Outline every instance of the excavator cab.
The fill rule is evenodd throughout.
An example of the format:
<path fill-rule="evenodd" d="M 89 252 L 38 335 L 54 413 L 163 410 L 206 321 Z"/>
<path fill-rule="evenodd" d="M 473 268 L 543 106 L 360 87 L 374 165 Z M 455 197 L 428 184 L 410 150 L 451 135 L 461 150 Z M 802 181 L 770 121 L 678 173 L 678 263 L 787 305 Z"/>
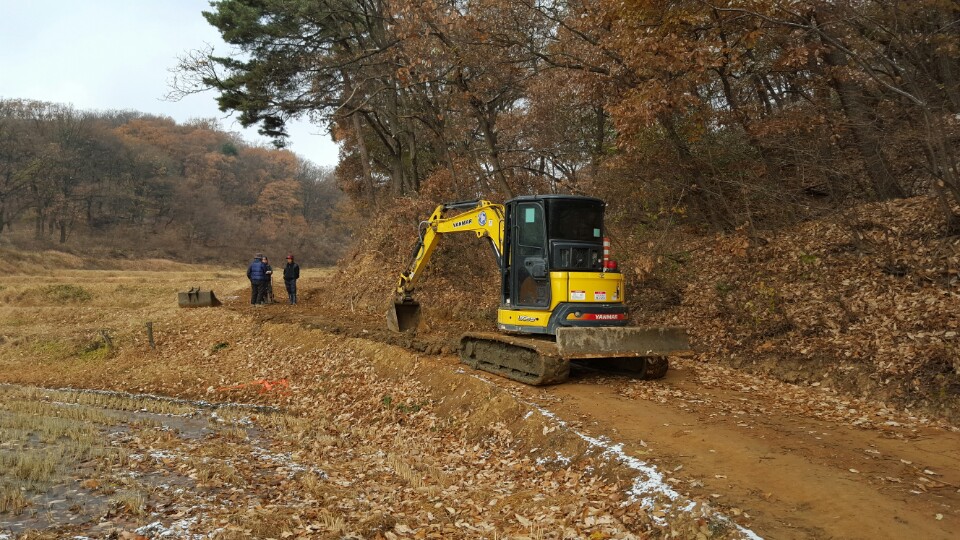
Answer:
<path fill-rule="evenodd" d="M 605 254 L 604 202 L 597 198 L 567 195 L 541 195 L 514 198 L 505 204 L 505 238 L 503 251 L 501 305 L 498 311 L 498 329 L 512 333 L 557 335 L 559 329 L 565 327 L 606 327 L 627 325 L 627 314 L 623 291 L 623 277 Z"/>
<path fill-rule="evenodd" d="M 506 239 L 501 302 L 505 308 L 549 309 L 553 302 L 553 286 L 551 282 L 551 272 L 560 271 L 603 272 L 603 202 L 596 198 L 546 195 L 514 198 L 506 203 Z"/>

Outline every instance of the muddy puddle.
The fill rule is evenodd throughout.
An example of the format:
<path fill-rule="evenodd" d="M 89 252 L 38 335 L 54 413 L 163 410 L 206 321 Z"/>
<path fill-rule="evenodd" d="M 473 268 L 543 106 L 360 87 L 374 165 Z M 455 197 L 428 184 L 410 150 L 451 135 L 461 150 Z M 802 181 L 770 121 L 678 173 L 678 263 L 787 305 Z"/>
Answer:
<path fill-rule="evenodd" d="M 150 396 L 108 392 L 43 389 L 0 384 L 0 540 L 16 538 L 30 531 L 54 531 L 98 537 L 149 526 L 153 537 L 159 537 L 165 526 L 154 518 L 179 513 L 174 500 L 189 504 L 196 496 L 215 500 L 235 486 L 240 478 L 284 467 L 294 471 L 309 471 L 307 467 L 295 466 L 289 456 L 271 452 L 271 435 L 252 420 L 253 415 L 277 414 L 268 408 L 183 401 Z"/>

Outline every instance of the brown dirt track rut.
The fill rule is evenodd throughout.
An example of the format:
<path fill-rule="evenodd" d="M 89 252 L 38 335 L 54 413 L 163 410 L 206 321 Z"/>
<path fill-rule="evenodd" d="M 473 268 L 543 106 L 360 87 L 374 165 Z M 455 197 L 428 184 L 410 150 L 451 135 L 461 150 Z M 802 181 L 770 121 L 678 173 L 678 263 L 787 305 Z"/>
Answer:
<path fill-rule="evenodd" d="M 644 452 L 665 471 L 677 470 L 678 490 L 704 495 L 719 494 L 716 503 L 750 514 L 754 532 L 769 538 L 952 538 L 960 515 L 960 474 L 960 435 L 937 428 L 903 429 L 868 429 L 803 417 L 800 412 L 732 416 L 725 404 L 740 410 L 770 397 L 703 387 L 697 384 L 696 365 L 691 362 L 670 373 L 666 379 L 653 383 L 618 383 L 607 377 L 589 377 L 547 390 L 560 400 L 550 408 L 562 417 L 577 417 L 590 423 L 590 429 L 624 443 L 626 452 Z M 679 392 L 688 397 L 662 403 L 649 399 L 624 397 L 621 387 L 640 384 L 661 386 L 658 393 Z M 709 400 L 712 405 L 696 408 L 679 408 L 690 400 Z"/>

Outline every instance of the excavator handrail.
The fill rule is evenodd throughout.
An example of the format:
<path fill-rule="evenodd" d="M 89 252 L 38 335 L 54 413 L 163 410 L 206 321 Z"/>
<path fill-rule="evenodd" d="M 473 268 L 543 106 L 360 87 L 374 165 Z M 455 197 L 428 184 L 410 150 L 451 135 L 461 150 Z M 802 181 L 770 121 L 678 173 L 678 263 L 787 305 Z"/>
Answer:
<path fill-rule="evenodd" d="M 452 210 L 466 208 L 471 209 L 477 207 L 481 202 L 487 202 L 480 199 L 473 199 L 473 200 L 453 202 L 443 204 L 444 210 Z"/>

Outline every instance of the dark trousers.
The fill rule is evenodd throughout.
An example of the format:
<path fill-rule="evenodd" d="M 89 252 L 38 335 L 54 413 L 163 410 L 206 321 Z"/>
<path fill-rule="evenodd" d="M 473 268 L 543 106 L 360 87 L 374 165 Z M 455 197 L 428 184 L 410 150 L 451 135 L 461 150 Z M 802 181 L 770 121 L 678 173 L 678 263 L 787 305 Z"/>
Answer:
<path fill-rule="evenodd" d="M 272 284 L 272 280 L 268 279 L 264 283 L 263 287 L 264 291 L 261 298 L 261 303 L 274 303 Z"/>
<path fill-rule="evenodd" d="M 258 304 L 263 302 L 263 298 L 265 293 L 265 288 L 266 282 L 262 281 L 255 281 L 251 280 L 251 304 Z"/>
<path fill-rule="evenodd" d="M 285 279 L 284 281 L 290 304 L 296 304 L 297 289 L 296 284 L 296 279 Z"/>

